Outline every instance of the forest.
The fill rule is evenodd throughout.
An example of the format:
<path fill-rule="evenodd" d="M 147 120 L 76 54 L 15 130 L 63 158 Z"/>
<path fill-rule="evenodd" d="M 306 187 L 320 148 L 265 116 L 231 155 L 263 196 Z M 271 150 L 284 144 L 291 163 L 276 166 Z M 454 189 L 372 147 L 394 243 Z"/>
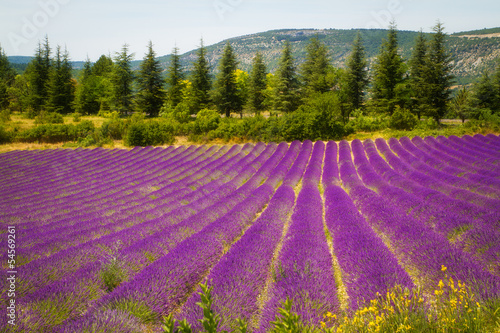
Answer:
<path fill-rule="evenodd" d="M 138 70 L 134 70 L 131 64 L 134 59 L 126 44 L 112 56 L 103 55 L 94 63 L 87 59 L 83 69 L 75 73 L 71 64 L 69 52 L 58 46 L 53 50 L 47 37 L 39 44 L 31 61 L 21 74 L 8 60 L 7 55 L 0 49 L 0 142 L 74 142 L 79 146 L 101 146 L 114 140 L 121 140 L 128 146 L 172 144 L 178 136 L 188 137 L 191 142 L 228 141 L 232 140 L 247 141 L 339 140 L 358 134 L 389 130 L 392 136 L 413 131 L 415 135 L 485 133 L 498 133 L 500 125 L 500 59 L 492 72 L 485 71 L 478 81 L 466 86 L 458 86 L 452 73 L 452 59 L 446 45 L 447 36 L 441 23 L 435 24 L 432 34 L 418 33 L 409 58 L 405 60 L 398 47 L 398 32 L 396 24 L 392 23 L 374 61 L 369 66 L 362 33 L 356 35 L 345 69 L 332 66 L 331 50 L 317 37 L 309 38 L 304 62 L 298 65 L 292 54 L 290 41 L 285 38 L 277 69 L 269 73 L 261 52 L 256 52 L 249 72 L 241 70 L 233 46 L 227 42 L 216 68 L 211 69 L 202 40 L 189 72 L 181 63 L 178 49 L 174 47 L 167 70 L 161 68 L 151 40 Z M 19 118 L 32 120 L 34 126 L 20 126 Z M 451 126 L 443 119 L 460 119 L 462 124 Z M 90 121 L 89 116 L 103 118 L 99 125 Z"/>

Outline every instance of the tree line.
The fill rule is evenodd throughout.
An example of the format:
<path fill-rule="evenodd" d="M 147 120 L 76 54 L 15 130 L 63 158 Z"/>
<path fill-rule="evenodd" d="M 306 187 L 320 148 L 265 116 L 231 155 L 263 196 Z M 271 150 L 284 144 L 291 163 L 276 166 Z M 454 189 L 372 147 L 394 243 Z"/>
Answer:
<path fill-rule="evenodd" d="M 370 69 L 361 34 L 357 34 L 344 69 L 332 66 L 328 48 L 316 37 L 311 38 L 306 50 L 305 60 L 299 67 L 292 55 L 292 45 L 288 40 L 284 42 L 277 70 L 273 73 L 268 73 L 261 53 L 256 53 L 249 73 L 238 69 L 237 57 L 230 43 L 226 44 L 214 75 L 210 67 L 202 40 L 189 74 L 181 64 L 179 50 L 174 48 L 168 68 L 163 71 L 150 42 L 139 69 L 134 71 L 131 64 L 134 58 L 126 44 L 113 57 L 102 55 L 94 64 L 87 59 L 77 78 L 73 77 L 68 51 L 58 46 L 52 51 L 47 37 L 39 44 L 34 57 L 22 75 L 18 76 L 0 47 L 0 108 L 23 112 L 30 117 L 38 116 L 42 111 L 63 114 L 78 113 L 83 115 L 104 114 L 115 111 L 123 117 L 138 112 L 151 117 L 165 117 L 181 123 L 190 121 L 202 110 L 212 118 L 215 111 L 229 119 L 233 113 L 242 117 L 245 113 L 257 116 L 267 110 L 271 116 L 281 115 L 290 124 L 302 123 L 301 131 L 311 131 L 321 127 L 320 132 L 336 131 L 346 126 L 353 115 L 386 115 L 405 128 L 424 117 L 432 118 L 437 124 L 446 116 L 459 117 L 463 120 L 499 113 L 500 107 L 500 61 L 495 73 L 486 73 L 470 88 L 465 87 L 452 95 L 454 80 L 452 73 L 453 60 L 445 45 L 446 36 L 443 25 L 438 22 L 433 29 L 434 33 L 428 39 L 421 31 L 415 41 L 411 57 L 405 60 L 398 51 L 398 30 L 393 22 Z"/>

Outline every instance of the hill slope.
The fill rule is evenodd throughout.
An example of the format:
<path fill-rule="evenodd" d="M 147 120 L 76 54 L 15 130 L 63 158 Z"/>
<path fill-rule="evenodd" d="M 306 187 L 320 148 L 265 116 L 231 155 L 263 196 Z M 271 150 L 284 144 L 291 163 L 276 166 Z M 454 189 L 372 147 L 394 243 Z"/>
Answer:
<path fill-rule="evenodd" d="M 305 60 L 306 46 L 311 38 L 315 36 L 325 43 L 330 51 L 333 65 L 337 67 L 343 67 L 350 52 L 357 29 L 348 30 L 330 29 L 319 30 L 313 29 L 283 29 L 263 32 L 231 38 L 206 47 L 208 59 L 213 70 L 217 71 L 217 64 L 226 43 L 230 42 L 237 55 L 240 69 L 248 71 L 251 66 L 251 62 L 256 52 L 260 51 L 263 55 L 268 71 L 273 72 L 277 66 L 285 40 L 290 40 L 294 56 L 298 67 Z M 448 47 L 453 57 L 454 73 L 458 84 L 467 84 L 472 82 L 480 76 L 484 70 L 492 71 L 495 67 L 495 59 L 500 58 L 500 28 L 494 28 L 472 31 L 455 33 L 448 36 Z M 371 64 L 375 59 L 383 40 L 387 34 L 387 30 L 381 29 L 361 30 L 367 56 Z M 412 31 L 398 31 L 400 51 L 405 59 L 409 59 L 418 32 Z M 196 60 L 196 50 L 192 50 L 181 55 L 181 62 L 188 71 L 191 69 L 191 63 Z M 171 55 L 158 57 L 162 65 L 166 69 L 170 61 Z M 30 57 L 8 57 L 14 63 L 20 63 L 24 59 L 29 62 Z M 74 62 L 74 68 L 78 69 L 83 66 L 83 62 Z M 138 69 L 141 60 L 133 61 L 134 68 Z M 431 38 L 431 34 L 426 33 L 427 38 Z"/>

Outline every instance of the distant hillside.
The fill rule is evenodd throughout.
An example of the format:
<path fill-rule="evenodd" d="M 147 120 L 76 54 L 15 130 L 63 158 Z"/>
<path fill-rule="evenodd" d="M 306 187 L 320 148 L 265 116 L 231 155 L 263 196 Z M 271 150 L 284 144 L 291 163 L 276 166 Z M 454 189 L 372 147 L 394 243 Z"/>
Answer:
<path fill-rule="evenodd" d="M 329 29 L 325 30 L 305 29 L 285 29 L 264 32 L 232 38 L 213 45 L 207 46 L 207 58 L 215 71 L 226 42 L 230 42 L 238 56 L 239 68 L 248 71 L 255 52 L 260 51 L 263 55 L 268 71 L 274 72 L 277 67 L 284 41 L 290 40 L 293 52 L 298 67 L 304 61 L 306 49 L 309 39 L 315 36 L 328 46 L 332 60 L 333 65 L 337 67 L 344 67 L 347 58 L 351 50 L 352 43 L 358 30 L 345 30 Z M 447 46 L 452 55 L 454 68 L 453 73 L 457 79 L 457 84 L 467 84 L 476 80 L 484 70 L 493 71 L 496 63 L 495 59 L 500 58 L 500 28 L 494 28 L 449 35 Z M 361 30 L 367 56 L 371 64 L 375 60 L 383 40 L 387 34 L 387 30 L 383 29 L 375 30 Z M 410 57 L 418 32 L 410 31 L 399 31 L 398 36 L 401 55 L 406 59 Z M 189 71 L 192 62 L 196 60 L 196 49 L 182 55 L 181 60 Z M 168 66 L 170 55 L 159 58 L 165 68 Z M 431 33 L 426 33 L 427 38 L 431 37 Z M 499 37 L 492 35 L 497 33 L 499 33 Z M 471 37 L 477 35 L 483 35 L 480 37 Z"/>
<path fill-rule="evenodd" d="M 323 30 L 307 29 L 282 29 L 235 37 L 206 47 L 208 59 L 213 71 L 217 71 L 217 65 L 226 42 L 230 42 L 234 49 L 239 61 L 239 68 L 246 71 L 250 70 L 252 60 L 256 52 L 260 51 L 263 55 L 268 71 L 274 72 L 277 67 L 284 41 L 288 39 L 291 43 L 294 57 L 298 66 L 305 60 L 306 46 L 311 38 L 315 36 L 325 43 L 329 49 L 333 65 L 337 67 L 344 67 L 347 58 L 351 50 L 352 43 L 358 30 L 356 29 L 349 30 L 327 29 Z M 453 72 L 457 79 L 457 84 L 468 84 L 477 79 L 485 70 L 493 71 L 496 63 L 495 59 L 500 58 L 500 28 L 492 28 L 473 31 L 455 33 L 448 36 L 448 47 L 452 55 L 454 68 Z M 387 36 L 387 29 L 374 29 L 370 30 L 360 29 L 363 39 L 367 55 L 370 63 L 374 61 L 379 51 L 382 41 Z M 412 31 L 398 31 L 400 51 L 405 60 L 409 58 L 418 32 Z M 196 49 L 181 55 L 181 62 L 188 71 L 192 68 L 192 62 L 196 60 Z M 168 66 L 171 56 L 167 55 L 158 58 L 165 70 Z M 30 59 L 30 57 L 8 57 L 15 64 L 23 58 Z M 83 62 L 73 62 L 74 69 L 82 68 Z M 138 69 L 141 60 L 133 61 L 133 68 Z M 429 39 L 431 34 L 425 34 Z"/>

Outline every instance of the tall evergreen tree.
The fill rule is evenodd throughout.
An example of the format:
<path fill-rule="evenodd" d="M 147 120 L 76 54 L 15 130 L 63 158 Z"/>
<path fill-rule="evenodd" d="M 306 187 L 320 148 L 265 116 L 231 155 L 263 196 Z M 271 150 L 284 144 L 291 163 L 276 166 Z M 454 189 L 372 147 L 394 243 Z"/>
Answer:
<path fill-rule="evenodd" d="M 132 110 L 133 98 L 133 89 L 134 75 L 131 66 L 131 62 L 133 59 L 133 54 L 128 54 L 128 45 L 124 44 L 120 53 L 116 53 L 115 58 L 115 64 L 113 72 L 112 79 L 114 93 L 115 105 L 119 112 L 126 115 Z"/>
<path fill-rule="evenodd" d="M 438 122 L 442 119 L 446 112 L 451 95 L 451 87 L 455 77 L 451 74 L 452 66 L 452 59 L 450 54 L 446 47 L 446 35 L 444 32 L 444 27 L 439 21 L 433 28 L 434 33 L 430 42 L 426 70 L 426 80 L 428 88 L 427 95 L 429 108 L 428 109 L 428 115 L 431 116 Z"/>
<path fill-rule="evenodd" d="M 109 76 L 113 71 L 113 66 L 114 66 L 112 58 L 105 55 L 101 55 L 99 59 L 93 64 L 92 69 L 92 74 L 96 76 Z"/>
<path fill-rule="evenodd" d="M 100 105 L 96 87 L 96 78 L 93 72 L 93 67 L 91 61 L 87 58 L 84 64 L 84 67 L 81 73 L 75 94 L 75 99 L 74 103 L 76 111 L 82 114 L 86 114 L 88 115 L 96 113 L 99 111 Z"/>
<path fill-rule="evenodd" d="M 236 78 L 237 61 L 232 47 L 228 42 L 225 47 L 219 65 L 219 72 L 216 78 L 214 96 L 214 101 L 220 113 L 226 114 L 226 117 L 230 117 L 231 111 L 238 112 L 242 109 L 243 103 L 238 93 L 238 88 Z"/>
<path fill-rule="evenodd" d="M 421 30 L 415 41 L 414 48 L 409 63 L 411 98 L 412 101 L 411 106 L 412 112 L 416 114 L 419 119 L 426 112 L 427 106 L 427 97 L 428 87 L 425 74 L 427 63 L 427 49 L 428 51 L 427 42 L 424 34 Z"/>
<path fill-rule="evenodd" d="M 9 98 L 8 89 L 14 82 L 16 76 L 16 72 L 11 65 L 9 61 L 7 56 L 3 50 L 0 44 L 0 109 L 7 108 L 9 105 Z"/>
<path fill-rule="evenodd" d="M 179 49 L 176 47 L 174 47 L 171 57 L 171 61 L 168 68 L 167 77 L 167 98 L 169 103 L 172 108 L 175 108 L 182 100 L 182 94 L 184 75 L 180 60 Z"/>
<path fill-rule="evenodd" d="M 257 52 L 253 60 L 252 69 L 250 73 L 249 84 L 249 89 L 248 104 L 250 109 L 254 112 L 258 114 L 265 109 L 264 103 L 265 99 L 265 91 L 267 86 L 267 82 L 266 75 L 267 77 L 266 68 L 261 53 Z"/>
<path fill-rule="evenodd" d="M 294 64 L 294 60 L 292 55 L 290 42 L 287 40 L 284 45 L 276 74 L 276 79 L 277 83 L 275 91 L 274 102 L 274 109 L 285 112 L 291 112 L 297 110 L 299 99 L 299 83 L 296 72 L 296 68 Z"/>
<path fill-rule="evenodd" d="M 156 58 L 156 55 L 154 51 L 152 42 L 150 41 L 148 45 L 148 51 L 143 60 L 140 66 L 140 71 L 138 77 L 138 88 L 137 103 L 140 109 L 150 116 L 157 116 L 163 104 L 165 96 L 165 92 L 163 86 L 164 82 L 161 75 L 161 67 L 159 62 Z"/>
<path fill-rule="evenodd" d="M 474 94 L 473 103 L 476 108 L 485 109 L 489 109 L 494 113 L 500 110 L 500 100 L 498 99 L 498 95 L 497 90 L 493 81 L 489 74 L 485 71 L 477 83 L 474 84 Z"/>
<path fill-rule="evenodd" d="M 391 116 L 396 105 L 400 104 L 400 92 L 405 79 L 404 75 L 406 71 L 404 62 L 398 51 L 398 47 L 397 30 L 395 24 L 391 23 L 387 36 L 382 45 L 376 61 L 373 67 L 373 85 L 372 90 L 374 103 L 380 108 L 387 111 Z"/>
<path fill-rule="evenodd" d="M 202 109 L 207 107 L 210 103 L 210 95 L 211 85 L 210 68 L 209 64 L 206 58 L 206 51 L 203 45 L 203 40 L 201 40 L 200 47 L 197 52 L 197 60 L 193 64 L 194 69 L 193 70 L 191 78 L 194 102 L 193 100 L 194 109 L 195 113 Z"/>
<path fill-rule="evenodd" d="M 26 76 L 27 74 L 30 90 L 30 95 L 28 104 L 35 112 L 39 112 L 44 106 L 48 96 L 47 90 L 51 65 L 51 61 L 50 57 L 51 51 L 47 35 L 44 44 L 39 43 L 34 58 L 29 64 L 26 70 Z"/>
<path fill-rule="evenodd" d="M 301 67 L 301 75 L 306 93 L 309 96 L 315 93 L 320 93 L 328 91 L 331 88 L 327 79 L 330 68 L 330 60 L 326 46 L 317 37 L 313 37 L 308 44 L 306 48 L 306 58 Z"/>
<path fill-rule="evenodd" d="M 346 95 L 349 111 L 358 109 L 363 105 L 365 90 L 369 82 L 366 56 L 362 40 L 361 34 L 358 32 L 354 40 L 351 53 L 346 61 L 345 82 L 344 90 L 346 90 Z"/>
<path fill-rule="evenodd" d="M 73 111 L 74 89 L 74 83 L 72 77 L 72 68 L 67 50 L 61 54 L 60 46 L 57 46 L 54 62 L 49 75 L 48 92 L 47 110 L 65 114 L 71 113 Z"/>

